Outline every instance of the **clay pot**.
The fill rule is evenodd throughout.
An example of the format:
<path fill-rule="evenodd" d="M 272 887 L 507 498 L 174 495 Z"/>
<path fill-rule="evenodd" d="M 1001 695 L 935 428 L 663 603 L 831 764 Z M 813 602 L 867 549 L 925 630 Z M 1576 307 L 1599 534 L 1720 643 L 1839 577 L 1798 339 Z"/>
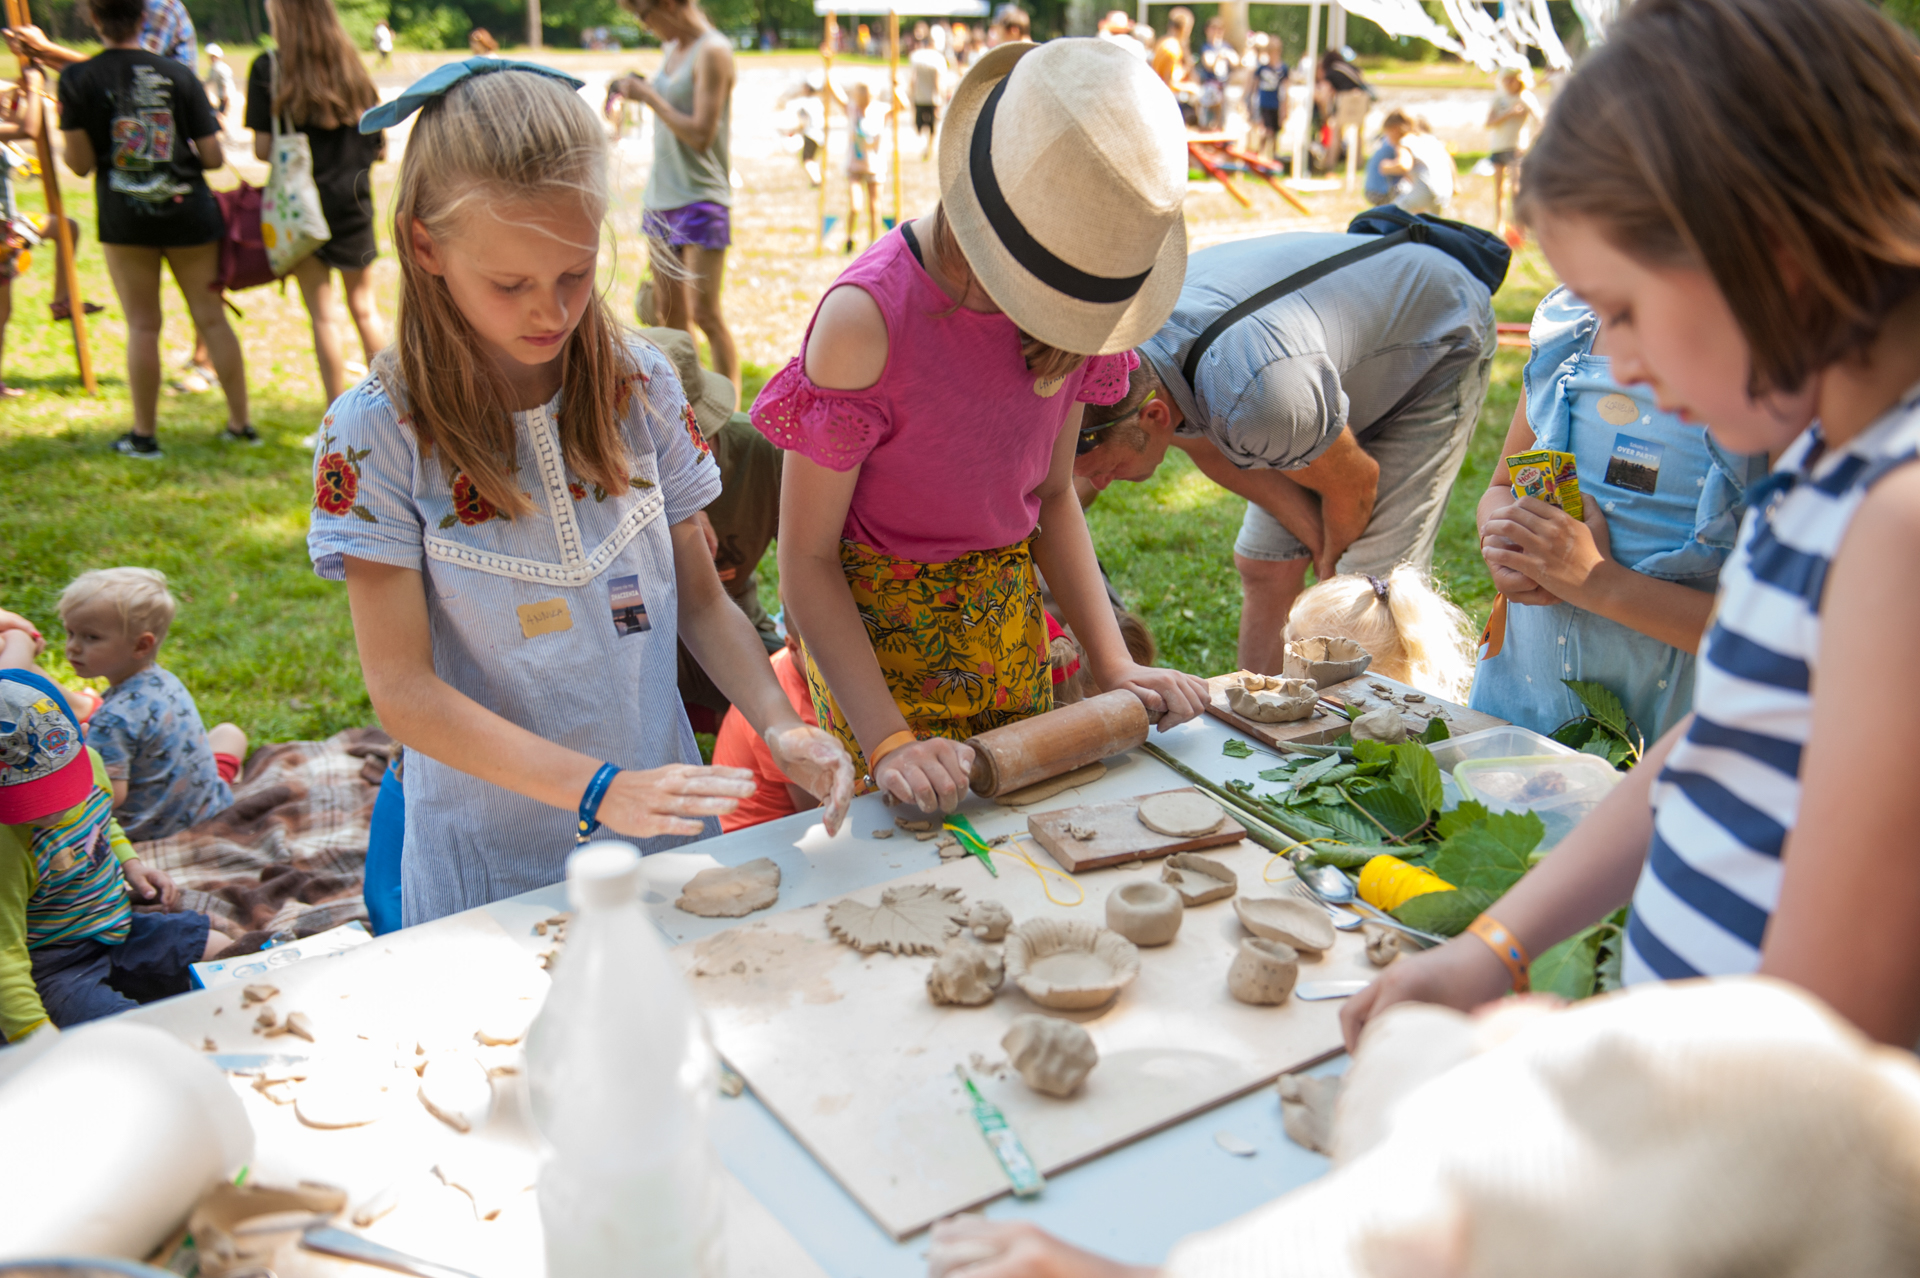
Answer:
<path fill-rule="evenodd" d="M 1194 853 L 1175 853 L 1164 861 L 1161 880 L 1176 890 L 1186 907 L 1194 907 L 1233 896 L 1237 888 L 1237 876 L 1232 869 L 1217 861 Z"/>
<path fill-rule="evenodd" d="M 1297 950 L 1318 953 L 1329 949 L 1335 941 L 1335 930 L 1325 908 L 1299 900 L 1280 897 L 1255 898 L 1242 896 L 1235 900 L 1234 909 L 1245 929 L 1261 939 L 1281 942 Z"/>
<path fill-rule="evenodd" d="M 964 935 L 953 939 L 936 959 L 928 974 L 926 984 L 930 1000 L 934 1003 L 967 1006 L 980 1006 L 991 1002 L 1004 977 L 1003 960 L 998 953 Z"/>
<path fill-rule="evenodd" d="M 1313 637 L 1285 644 L 1283 671 L 1285 677 L 1312 682 L 1318 689 L 1325 689 L 1361 675 L 1371 664 L 1371 656 L 1354 640 L 1344 637 Z"/>
<path fill-rule="evenodd" d="M 1098 1061 L 1098 1052 L 1088 1032 L 1077 1023 L 1034 1014 L 1024 1014 L 1015 1018 L 1002 1043 L 1010 1062 L 1030 1088 L 1051 1096 L 1065 1098 L 1077 1090 Z"/>
<path fill-rule="evenodd" d="M 1229 710 L 1245 719 L 1263 723 L 1290 722 L 1304 719 L 1312 714 L 1319 695 L 1315 684 L 1303 679 L 1277 677 L 1241 672 L 1225 688 Z"/>
<path fill-rule="evenodd" d="M 1281 942 L 1252 937 L 1242 941 L 1228 973 L 1228 988 L 1233 997 L 1242 1002 L 1254 1005 L 1276 1005 L 1285 1001 L 1291 993 L 1297 980 L 1299 955 L 1293 948 Z"/>
<path fill-rule="evenodd" d="M 1181 927 L 1185 908 L 1180 896 L 1173 888 L 1161 882 L 1142 881 L 1127 884 L 1109 894 L 1106 904 L 1106 919 L 1109 928 L 1139 946 L 1158 946 L 1172 942 Z"/>
<path fill-rule="evenodd" d="M 1115 932 L 1081 923 L 1041 917 L 1020 923 L 1008 932 L 1004 948 L 1005 973 L 1035 1004 L 1066 1010 L 1092 1009 L 1105 1005 L 1139 975 L 1138 948 Z"/>

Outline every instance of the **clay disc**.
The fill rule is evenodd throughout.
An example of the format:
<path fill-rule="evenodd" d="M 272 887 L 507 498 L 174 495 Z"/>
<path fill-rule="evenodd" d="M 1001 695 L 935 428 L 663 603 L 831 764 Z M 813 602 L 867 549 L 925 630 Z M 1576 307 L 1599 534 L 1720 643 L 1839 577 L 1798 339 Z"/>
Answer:
<path fill-rule="evenodd" d="M 1209 798 L 1194 791 L 1175 791 L 1146 797 L 1139 802 L 1138 819 L 1151 830 L 1167 836 L 1185 838 L 1206 834 L 1218 827 L 1225 814 L 1219 805 Z"/>

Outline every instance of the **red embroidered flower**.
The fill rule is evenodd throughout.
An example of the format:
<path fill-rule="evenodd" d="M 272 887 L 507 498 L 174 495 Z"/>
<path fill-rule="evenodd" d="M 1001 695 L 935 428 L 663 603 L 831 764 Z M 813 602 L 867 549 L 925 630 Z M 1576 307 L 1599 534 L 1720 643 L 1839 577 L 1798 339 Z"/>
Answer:
<path fill-rule="evenodd" d="M 328 452 L 318 462 L 315 484 L 315 507 L 329 514 L 339 516 L 346 515 L 354 505 L 357 494 L 358 480 L 357 469 L 342 452 Z"/>
<path fill-rule="evenodd" d="M 711 448 L 701 431 L 692 405 L 690 403 L 685 406 L 684 419 L 690 438 L 698 451 L 704 456 L 711 456 Z"/>
<path fill-rule="evenodd" d="M 469 477 L 462 472 L 456 476 L 452 491 L 453 513 L 461 524 L 471 526 L 486 522 L 497 517 L 498 513 L 492 504 L 481 495 Z"/>
<path fill-rule="evenodd" d="M 572 498 L 576 501 L 584 500 L 587 494 L 586 486 L 576 481 L 568 481 L 567 487 Z"/>

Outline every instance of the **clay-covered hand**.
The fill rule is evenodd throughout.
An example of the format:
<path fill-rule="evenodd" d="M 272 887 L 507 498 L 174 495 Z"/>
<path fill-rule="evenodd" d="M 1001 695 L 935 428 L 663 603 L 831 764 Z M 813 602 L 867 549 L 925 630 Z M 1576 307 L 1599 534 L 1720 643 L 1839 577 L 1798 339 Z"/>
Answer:
<path fill-rule="evenodd" d="M 1428 1003 L 1469 1011 L 1504 995 L 1511 989 L 1511 976 L 1490 948 L 1475 936 L 1462 936 L 1422 953 L 1402 956 L 1365 989 L 1347 1001 L 1341 1012 L 1341 1024 L 1348 1051 L 1354 1050 L 1368 1021 L 1387 1008 L 1402 1001 Z"/>
<path fill-rule="evenodd" d="M 932 738 L 896 748 L 885 754 L 872 772 L 875 785 L 900 801 L 913 804 L 924 812 L 952 812 L 968 792 L 974 755 L 972 747 L 944 738 Z"/>
<path fill-rule="evenodd" d="M 821 801 L 826 831 L 830 835 L 837 833 L 851 801 L 854 780 L 852 759 L 842 744 L 830 734 L 816 727 L 796 723 L 769 729 L 765 736 L 775 764 L 789 779 Z"/>
<path fill-rule="evenodd" d="M 1073 1247 L 1031 1224 L 990 1221 L 976 1215 L 959 1215 L 933 1224 L 928 1253 L 928 1278 L 1150 1278 L 1163 1272 L 1156 1268 L 1125 1265 Z"/>
<path fill-rule="evenodd" d="M 45 651 L 46 641 L 41 632 L 32 622 L 20 615 L 0 608 L 0 631 L 16 630 L 27 634 L 33 642 L 33 655 L 36 660 Z"/>
<path fill-rule="evenodd" d="M 1492 511 L 1482 527 L 1483 555 L 1491 568 L 1507 568 L 1527 578 L 1548 594 L 1580 607 L 1594 577 L 1613 564 L 1605 518 L 1594 500 L 1584 501 L 1584 522 L 1536 498 L 1526 497 Z M 1535 601 L 1508 595 L 1522 603 Z"/>
<path fill-rule="evenodd" d="M 1171 668 L 1143 666 L 1129 663 L 1106 677 L 1095 674 L 1101 687 L 1106 691 L 1127 690 L 1137 695 L 1163 732 L 1204 713 L 1211 696 L 1206 680 Z"/>
<path fill-rule="evenodd" d="M 756 790 L 755 780 L 749 768 L 711 767 L 676 764 L 642 771 L 622 771 L 613 778 L 599 808 L 598 820 L 614 832 L 635 837 L 701 834 L 705 828 L 700 818 L 728 814 Z"/>
<path fill-rule="evenodd" d="M 146 866 L 138 857 L 122 864 L 123 874 L 136 901 L 142 904 L 160 904 L 166 912 L 175 912 L 180 904 L 181 893 L 174 881 L 163 871 Z"/>

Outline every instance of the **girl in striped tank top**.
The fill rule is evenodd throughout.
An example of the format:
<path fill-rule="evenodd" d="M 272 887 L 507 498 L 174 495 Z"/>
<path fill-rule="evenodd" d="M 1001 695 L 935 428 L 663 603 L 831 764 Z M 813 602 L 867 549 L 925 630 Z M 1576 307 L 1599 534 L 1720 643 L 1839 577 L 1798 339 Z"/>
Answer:
<path fill-rule="evenodd" d="M 1920 684 L 1911 675 L 1912 636 L 1920 632 L 1920 465 L 1920 338 L 1920 48 L 1865 0 L 1640 0 L 1563 91 L 1524 175 L 1519 204 L 1560 278 L 1607 323 L 1619 381 L 1648 385 L 1662 409 L 1707 428 L 1727 449 L 1781 458 L 1756 490 L 1701 645 L 1693 713 L 1674 727 L 1575 833 L 1459 938 L 1394 968 L 1344 1012 L 1350 1045 L 1371 1015 L 1400 1000 L 1470 1007 L 1526 984 L 1527 959 L 1630 902 L 1623 976 L 1630 983 L 1759 972 L 1801 984 L 1879 1040 L 1908 1046 L 1920 1039 L 1920 852 L 1912 826 L 1910 725 L 1920 720 Z"/>

